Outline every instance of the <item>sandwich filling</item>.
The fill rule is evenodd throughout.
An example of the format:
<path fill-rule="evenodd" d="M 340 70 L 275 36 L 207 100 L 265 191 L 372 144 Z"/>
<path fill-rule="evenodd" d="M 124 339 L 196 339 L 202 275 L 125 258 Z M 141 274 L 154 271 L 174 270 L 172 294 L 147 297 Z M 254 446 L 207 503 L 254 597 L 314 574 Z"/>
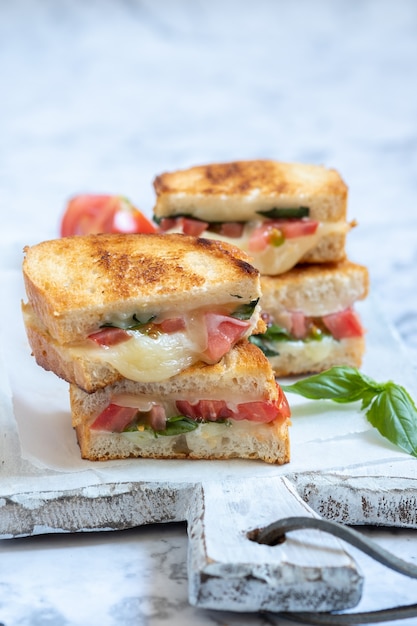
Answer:
<path fill-rule="evenodd" d="M 158 219 L 161 232 L 172 233 L 177 232 L 200 237 L 212 238 L 231 244 L 236 245 L 250 255 L 256 268 L 262 273 L 272 275 L 284 273 L 295 265 L 325 237 L 337 234 L 345 235 L 351 227 L 346 221 L 328 222 L 320 222 L 310 218 L 310 212 L 308 207 L 277 209 L 261 212 L 258 219 L 246 222 L 210 222 L 183 215 Z"/>
<path fill-rule="evenodd" d="M 209 364 L 217 363 L 240 339 L 249 337 L 259 323 L 260 306 L 257 299 L 236 308 L 236 303 L 217 312 L 206 310 L 196 310 L 179 315 L 177 311 L 167 312 L 163 314 L 119 316 L 104 320 L 96 332 L 91 333 L 85 340 L 66 344 L 62 347 L 67 350 L 69 358 L 79 358 L 107 363 L 124 377 L 137 382 L 159 382 L 174 376 L 199 360 Z M 23 310 L 29 324 L 39 325 L 29 305 Z"/>
<path fill-rule="evenodd" d="M 93 418 L 90 428 L 93 431 L 102 431 L 127 434 L 131 439 L 133 435 L 171 436 L 185 434 L 197 429 L 201 425 L 215 423 L 223 428 L 230 427 L 239 423 L 244 423 L 247 427 L 249 423 L 280 424 L 290 417 L 290 410 L 286 397 L 281 388 L 277 384 L 277 398 L 273 400 L 264 400 L 242 401 L 237 397 L 231 400 L 209 399 L 196 400 L 147 398 L 125 393 L 114 395 L 106 408 Z"/>
<path fill-rule="evenodd" d="M 299 311 L 283 311 L 277 316 L 266 313 L 261 314 L 267 326 L 266 332 L 250 338 L 249 340 L 260 348 L 267 357 L 274 357 L 294 349 L 295 345 L 304 346 L 310 344 L 312 353 L 325 355 L 331 348 L 331 341 L 342 341 L 346 339 L 356 338 L 364 336 L 365 332 L 358 314 L 351 306 L 342 311 L 316 317 L 308 316 Z"/>

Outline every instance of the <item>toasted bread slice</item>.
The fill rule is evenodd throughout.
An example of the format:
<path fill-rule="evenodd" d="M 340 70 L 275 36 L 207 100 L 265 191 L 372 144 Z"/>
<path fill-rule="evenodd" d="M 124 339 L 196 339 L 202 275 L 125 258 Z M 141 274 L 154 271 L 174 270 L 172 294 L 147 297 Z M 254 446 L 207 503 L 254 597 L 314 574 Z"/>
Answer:
<path fill-rule="evenodd" d="M 275 277 L 263 276 L 261 280 L 263 294 L 261 301 L 263 316 L 268 325 L 267 332 L 252 339 L 267 355 L 276 375 L 281 376 L 319 372 L 336 365 L 345 365 L 356 367 L 361 365 L 365 349 L 365 333 L 358 315 L 354 308 L 355 303 L 367 297 L 369 290 L 369 274 L 366 267 L 347 260 L 339 263 L 316 265 L 300 265 L 286 273 Z"/>
<path fill-rule="evenodd" d="M 158 218 L 180 215 L 189 215 L 199 219 L 211 222 L 241 221 L 246 222 L 260 219 L 260 213 L 275 208 L 297 208 L 301 206 L 310 208 L 310 218 L 322 222 L 346 220 L 348 188 L 336 170 L 314 165 L 295 163 L 287 163 L 270 160 L 248 160 L 191 167 L 188 169 L 164 173 L 155 178 L 154 186 L 157 197 L 154 212 Z"/>
<path fill-rule="evenodd" d="M 321 316 L 343 310 L 351 306 L 357 301 L 366 298 L 369 292 L 369 273 L 367 268 L 360 264 L 346 260 L 341 262 L 316 265 L 300 265 L 282 275 L 274 277 L 266 276 L 261 276 L 261 285 L 262 291 L 261 304 L 262 310 L 275 315 L 283 311 L 300 311 L 308 316 Z"/>
<path fill-rule="evenodd" d="M 290 459 L 289 436 L 289 410 L 282 390 L 276 385 L 272 369 L 262 352 L 245 340 L 237 344 L 220 362 L 214 365 L 196 364 L 165 383 L 137 383 L 124 379 L 92 394 L 87 394 L 74 385 L 69 386 L 73 425 L 76 431 L 83 458 L 94 460 L 117 459 L 131 457 L 185 459 L 227 459 L 234 458 L 257 459 L 276 464 L 286 463 Z M 162 407 L 165 423 L 156 431 L 148 424 L 151 406 Z M 110 413 L 117 415 L 116 407 L 128 407 L 127 424 L 114 426 Z M 185 423 L 174 421 L 178 428 L 170 435 L 166 429 L 172 415 L 176 421 L 184 409 Z M 227 418 L 215 422 L 215 418 L 223 415 Z M 142 414 L 135 413 L 141 406 Z"/>
<path fill-rule="evenodd" d="M 199 360 L 209 363 L 216 362 L 239 339 L 264 330 L 265 326 L 260 317 L 260 274 L 248 263 L 246 255 L 240 249 L 217 242 L 179 235 L 92 235 L 48 241 L 26 249 L 23 270 L 28 298 L 22 309 L 29 342 L 38 364 L 90 392 L 125 377 L 138 381 L 165 380 Z"/>
<path fill-rule="evenodd" d="M 103 234 L 69 237 L 46 241 L 25 249 L 23 273 L 28 300 L 37 316 L 53 338 L 62 343 L 82 340 L 117 315 L 127 316 L 140 313 L 145 317 L 175 310 L 179 312 L 212 306 L 231 307 L 254 301 L 260 296 L 259 272 L 250 265 L 248 256 L 237 248 L 217 242 L 180 235 L 136 234 L 132 235 Z"/>
<path fill-rule="evenodd" d="M 154 211 L 155 218 L 166 232 L 190 232 L 190 219 L 202 226 L 201 236 L 212 238 L 237 245 L 251 256 L 253 265 L 264 275 L 277 275 L 287 271 L 299 263 L 320 263 L 340 261 L 346 258 L 345 244 L 347 233 L 355 225 L 354 221 L 348 223 L 346 218 L 348 188 L 337 171 L 320 166 L 295 163 L 285 163 L 268 160 L 255 160 L 197 166 L 184 170 L 162 174 L 155 179 L 154 186 L 157 196 Z"/>

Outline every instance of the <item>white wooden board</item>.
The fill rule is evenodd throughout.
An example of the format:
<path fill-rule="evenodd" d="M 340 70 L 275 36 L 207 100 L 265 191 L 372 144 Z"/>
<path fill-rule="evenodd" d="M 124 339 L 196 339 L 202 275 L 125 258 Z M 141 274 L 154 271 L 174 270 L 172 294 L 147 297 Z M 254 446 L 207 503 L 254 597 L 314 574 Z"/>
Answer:
<path fill-rule="evenodd" d="M 254 550 L 266 557 L 265 546 L 244 545 L 248 551 L 245 566 L 228 551 L 227 562 L 219 561 L 208 549 L 222 535 L 226 545 L 237 547 L 235 557 L 242 556 L 241 535 L 232 537 L 237 525 L 227 525 L 212 536 L 211 510 L 225 522 L 232 520 L 230 502 L 244 484 L 252 486 L 251 514 L 244 523 L 251 526 L 262 523 L 266 493 L 280 493 L 269 512 L 271 522 L 287 513 L 315 515 L 307 504 L 319 514 L 334 520 L 352 524 L 382 524 L 409 527 L 417 527 L 417 461 L 383 439 L 368 423 L 356 405 L 339 406 L 331 403 L 307 401 L 292 395 L 291 462 L 281 467 L 248 461 L 215 462 L 138 460 L 104 463 L 93 463 L 81 460 L 70 421 L 67 384 L 37 366 L 31 357 L 20 315 L 20 300 L 23 296 L 20 274 L 12 269 L 1 276 L 2 293 L 8 301 L 2 331 L 0 416 L 1 426 L 0 537 L 13 537 L 40 533 L 119 529 L 155 522 L 188 521 L 190 532 L 190 599 L 200 606 L 211 606 L 214 597 L 218 605 L 218 589 L 229 589 L 223 608 L 249 610 L 265 607 L 276 610 L 322 610 L 343 609 L 354 605 L 359 600 L 362 581 L 353 564 L 340 545 L 321 537 L 316 545 L 299 533 L 299 549 L 289 551 L 284 559 L 271 552 L 264 566 L 269 573 L 262 579 L 256 573 Z M 385 322 L 374 302 L 370 299 L 360 307 L 364 323 L 368 330 L 368 348 L 362 371 L 382 382 L 390 378 L 405 385 L 415 398 L 414 374 L 399 340 Z M 287 594 L 271 593 L 271 588 L 289 571 L 298 571 Z M 250 562 L 250 593 L 242 587 L 242 572 Z M 314 593 L 308 591 L 307 572 L 311 571 L 313 554 L 315 564 Z M 207 575 L 206 566 L 217 562 L 216 576 Z M 336 565 L 329 560 L 329 544 L 336 552 Z M 231 568 L 237 576 L 226 575 Z"/>

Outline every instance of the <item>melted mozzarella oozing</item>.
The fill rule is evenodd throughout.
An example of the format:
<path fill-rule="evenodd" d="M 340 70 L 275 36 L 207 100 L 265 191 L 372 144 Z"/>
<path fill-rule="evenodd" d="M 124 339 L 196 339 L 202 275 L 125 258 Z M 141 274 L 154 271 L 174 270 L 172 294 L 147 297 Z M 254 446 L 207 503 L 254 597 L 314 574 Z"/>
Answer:
<path fill-rule="evenodd" d="M 100 347 L 93 345 L 85 345 L 71 349 L 79 355 L 84 357 L 90 355 L 108 363 L 112 366 L 126 378 L 138 382 L 157 382 L 165 380 L 177 374 L 198 360 L 203 349 L 200 343 L 183 331 L 172 333 L 160 333 L 155 339 L 137 331 L 130 331 L 131 339 L 116 345 L 108 347 Z"/>
<path fill-rule="evenodd" d="M 331 337 L 324 337 L 319 341 L 314 341 L 304 342 L 300 340 L 290 341 L 282 341 L 275 344 L 276 349 L 279 353 L 279 356 L 274 357 L 270 357 L 271 363 L 275 357 L 275 359 L 285 358 L 289 356 L 293 358 L 297 358 L 301 356 L 308 361 L 309 364 L 319 363 L 328 357 L 334 346 L 336 340 Z"/>
<path fill-rule="evenodd" d="M 201 236 L 208 238 L 220 240 L 237 246 L 250 255 L 253 260 L 253 265 L 262 273 L 272 275 L 284 273 L 296 265 L 304 255 L 317 246 L 320 240 L 325 236 L 340 233 L 346 233 L 350 228 L 348 224 L 344 222 L 321 222 L 314 234 L 304 236 L 295 238 L 287 238 L 283 244 L 279 246 L 268 245 L 265 249 L 259 252 L 254 252 L 249 249 L 249 240 L 252 233 L 261 222 L 247 222 L 242 236 L 238 238 L 227 237 L 210 231 L 205 231 Z M 166 232 L 181 232 L 175 228 Z"/>

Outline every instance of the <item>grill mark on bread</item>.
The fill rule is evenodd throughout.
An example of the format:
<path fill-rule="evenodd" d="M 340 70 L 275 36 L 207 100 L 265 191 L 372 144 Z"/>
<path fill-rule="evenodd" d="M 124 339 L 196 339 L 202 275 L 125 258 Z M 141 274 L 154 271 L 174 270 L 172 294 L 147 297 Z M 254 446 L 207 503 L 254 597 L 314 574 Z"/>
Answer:
<path fill-rule="evenodd" d="M 217 187 L 213 188 L 208 187 L 205 191 L 208 193 L 228 192 L 240 194 L 245 194 L 254 190 L 262 188 L 264 194 L 273 193 L 284 194 L 288 191 L 289 185 L 285 180 L 276 180 L 277 174 L 277 168 L 270 162 L 261 160 L 254 162 L 234 162 L 227 164 L 215 164 L 207 166 L 204 173 L 209 181 Z"/>
<path fill-rule="evenodd" d="M 167 234 L 107 235 L 77 236 L 42 242 L 34 246 L 26 246 L 22 270 L 28 299 L 41 324 L 48 328 L 51 336 L 61 344 L 77 341 L 93 333 L 103 321 L 122 311 L 128 315 L 141 310 L 152 313 L 156 311 L 189 310 L 198 307 L 210 307 L 215 302 L 222 307 L 243 298 L 250 302 L 260 297 L 259 273 L 250 263 L 250 259 L 241 249 L 212 240 L 200 239 L 180 234 Z"/>
<path fill-rule="evenodd" d="M 242 271 L 249 276 L 254 276 L 259 275 L 259 271 L 241 256 L 246 256 L 240 248 L 234 247 L 230 244 L 227 247 L 223 245 L 221 241 L 203 238 L 197 238 L 197 245 L 207 250 L 209 250 L 218 256 L 222 256 L 226 254 L 238 269 Z"/>

